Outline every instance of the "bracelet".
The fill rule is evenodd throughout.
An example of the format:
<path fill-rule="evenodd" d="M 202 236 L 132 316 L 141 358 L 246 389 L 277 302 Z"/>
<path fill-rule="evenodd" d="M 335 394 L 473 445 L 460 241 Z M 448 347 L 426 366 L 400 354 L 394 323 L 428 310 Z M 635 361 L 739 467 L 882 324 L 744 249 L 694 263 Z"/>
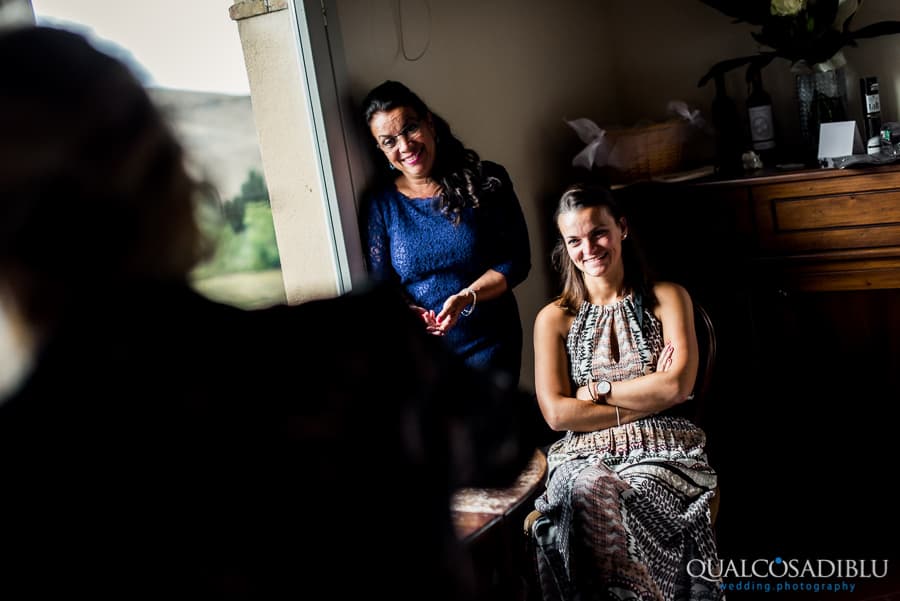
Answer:
<path fill-rule="evenodd" d="M 617 425 L 617 426 L 621 426 L 620 415 L 618 406 L 615 406 L 616 411 Z"/>
<path fill-rule="evenodd" d="M 463 316 L 468 316 L 473 312 L 477 302 L 477 295 L 475 291 L 470 288 L 466 288 L 465 291 L 467 295 L 471 295 L 473 299 L 472 303 L 463 309 L 460 313 Z"/>

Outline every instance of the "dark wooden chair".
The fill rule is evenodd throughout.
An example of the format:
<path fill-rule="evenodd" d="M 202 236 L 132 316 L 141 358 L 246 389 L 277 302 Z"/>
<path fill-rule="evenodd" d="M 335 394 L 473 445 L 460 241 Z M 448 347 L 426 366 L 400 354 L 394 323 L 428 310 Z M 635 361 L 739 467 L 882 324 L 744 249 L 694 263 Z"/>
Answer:
<path fill-rule="evenodd" d="M 694 387 L 694 420 L 700 425 L 704 424 L 708 405 L 717 351 L 717 339 L 714 325 L 706 309 L 694 300 L 694 321 L 700 359 Z"/>
<path fill-rule="evenodd" d="M 694 320 L 698 346 L 699 361 L 697 374 L 695 382 L 693 421 L 702 427 L 706 421 L 706 412 L 709 405 L 709 401 L 717 352 L 717 338 L 714 324 L 705 308 L 695 300 L 694 305 Z M 710 523 L 715 526 L 720 500 L 720 489 L 718 485 L 710 502 Z"/>

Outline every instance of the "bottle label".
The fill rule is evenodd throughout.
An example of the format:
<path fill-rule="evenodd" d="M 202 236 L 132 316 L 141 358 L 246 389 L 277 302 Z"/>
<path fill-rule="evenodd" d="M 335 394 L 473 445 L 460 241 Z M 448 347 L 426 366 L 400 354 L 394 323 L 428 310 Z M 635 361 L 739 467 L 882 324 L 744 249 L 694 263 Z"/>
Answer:
<path fill-rule="evenodd" d="M 881 152 L 881 140 L 879 136 L 874 136 L 869 138 L 867 142 L 867 153 L 870 155 L 879 155 Z"/>
<path fill-rule="evenodd" d="M 771 105 L 763 105 L 748 108 L 752 145 L 755 150 L 767 150 L 775 147 L 773 117 Z"/>
<path fill-rule="evenodd" d="M 880 113 L 880 94 L 866 94 L 865 99 L 866 113 L 869 115 L 873 113 Z"/>

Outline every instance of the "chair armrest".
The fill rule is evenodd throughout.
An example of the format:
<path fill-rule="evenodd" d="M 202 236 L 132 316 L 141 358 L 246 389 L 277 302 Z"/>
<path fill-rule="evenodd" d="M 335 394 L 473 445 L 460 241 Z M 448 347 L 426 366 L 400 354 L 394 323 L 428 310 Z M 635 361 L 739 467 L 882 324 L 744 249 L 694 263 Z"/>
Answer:
<path fill-rule="evenodd" d="M 542 513 L 535 509 L 530 512 L 524 519 L 523 527 L 524 533 L 526 537 L 531 538 L 532 534 L 532 528 L 536 520 L 541 517 Z"/>

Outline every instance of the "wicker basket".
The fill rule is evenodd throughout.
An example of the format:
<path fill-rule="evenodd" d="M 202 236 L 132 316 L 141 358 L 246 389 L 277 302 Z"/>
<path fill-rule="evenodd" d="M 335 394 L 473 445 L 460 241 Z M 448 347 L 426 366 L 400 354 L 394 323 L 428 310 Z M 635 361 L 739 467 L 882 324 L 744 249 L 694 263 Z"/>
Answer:
<path fill-rule="evenodd" d="M 607 163 L 608 175 L 612 183 L 629 183 L 676 171 L 681 167 L 684 144 L 687 133 L 687 123 L 679 118 L 645 126 L 606 130 L 606 136 L 609 142 L 610 151 Z"/>

